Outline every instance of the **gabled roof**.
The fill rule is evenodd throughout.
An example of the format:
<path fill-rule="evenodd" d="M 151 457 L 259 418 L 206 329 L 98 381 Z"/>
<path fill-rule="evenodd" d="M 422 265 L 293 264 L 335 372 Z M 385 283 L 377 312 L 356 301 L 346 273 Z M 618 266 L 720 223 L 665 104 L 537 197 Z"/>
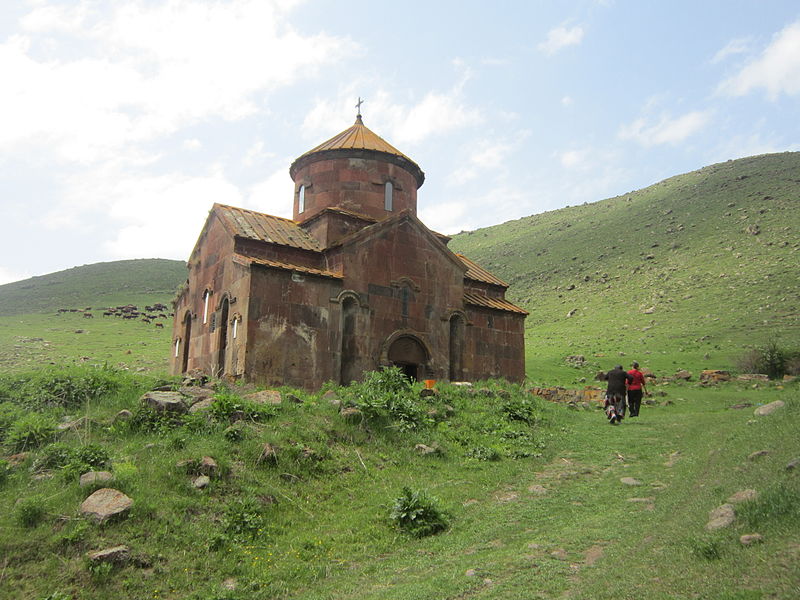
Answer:
<path fill-rule="evenodd" d="M 382 229 L 391 227 L 403 221 L 408 221 L 421 230 L 427 235 L 433 244 L 441 249 L 446 258 L 463 269 L 467 266 L 446 246 L 440 238 L 441 234 L 438 234 L 427 228 L 416 216 L 410 209 L 406 209 L 388 218 L 382 220 L 343 237 L 327 248 L 326 250 L 331 248 L 348 246 L 364 238 L 374 234 Z"/>
<path fill-rule="evenodd" d="M 491 273 L 461 254 L 455 254 L 464 264 L 468 268 L 464 278 L 476 281 L 486 283 L 508 289 L 509 285 L 495 276 Z"/>
<path fill-rule="evenodd" d="M 464 292 L 464 303 L 487 308 L 526 315 L 529 313 L 510 302 L 504 299 L 494 298 L 469 292 Z"/>
<path fill-rule="evenodd" d="M 215 203 L 212 210 L 220 219 L 231 234 L 238 237 L 277 244 L 305 250 L 318 251 L 322 249 L 318 241 L 303 230 L 292 220 L 231 206 Z"/>
<path fill-rule="evenodd" d="M 244 266 L 250 266 L 254 265 L 284 270 L 312 275 L 337 279 L 342 279 L 342 275 L 334 272 L 285 262 L 245 256 L 240 254 L 233 254 L 233 261 Z"/>

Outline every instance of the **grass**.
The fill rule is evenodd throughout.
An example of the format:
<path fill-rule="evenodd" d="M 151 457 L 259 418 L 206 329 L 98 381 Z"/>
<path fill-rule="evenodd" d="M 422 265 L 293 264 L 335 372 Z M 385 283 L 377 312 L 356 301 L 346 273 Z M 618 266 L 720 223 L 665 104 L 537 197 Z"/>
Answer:
<path fill-rule="evenodd" d="M 466 254 L 510 283 L 509 297 L 531 312 L 526 323 L 527 376 L 543 382 L 573 384 L 621 361 L 637 360 L 657 372 L 669 374 L 686 367 L 731 369 L 748 348 L 775 340 L 782 345 L 796 345 L 800 335 L 800 277 L 795 266 L 798 260 L 800 153 L 782 153 L 729 161 L 665 180 L 648 188 L 592 204 L 570 207 L 455 236 L 449 247 Z M 583 368 L 573 368 L 564 361 L 565 356 L 583 354 L 588 361 Z M 746 232 L 749 226 L 759 227 L 757 236 Z"/>
<path fill-rule="evenodd" d="M 122 372 L 116 390 L 78 410 L 93 423 L 91 429 L 64 433 L 50 456 L 62 456 L 65 447 L 92 448 L 69 456 L 109 457 L 117 488 L 135 499 L 129 518 L 98 527 L 77 516 L 78 505 L 91 491 L 78 487 L 76 474 L 44 460 L 49 446 L 34 450 L 22 466 L 12 468 L 0 493 L 0 545 L 6 558 L 0 583 L 19 597 L 42 598 L 57 592 L 68 598 L 291 598 L 295 599 L 598 598 L 793 598 L 800 571 L 797 541 L 799 480 L 785 465 L 800 454 L 796 433 L 800 416 L 797 385 L 753 388 L 731 383 L 708 389 L 686 384 L 666 386 L 671 405 L 644 406 L 640 417 L 610 428 L 599 410 L 575 410 L 530 398 L 522 388 L 489 381 L 491 396 L 443 386 L 436 401 L 453 407 L 449 418 L 398 429 L 390 411 L 361 422 L 343 420 L 336 407 L 318 395 L 292 391 L 303 403 L 285 401 L 260 420 L 246 422 L 241 438 L 224 435 L 229 423 L 191 417 L 183 425 L 146 428 L 115 425 L 111 416 L 124 407 L 137 412 L 137 398 L 155 379 Z M 708 512 L 745 487 L 760 491 L 759 499 L 736 510 L 740 515 L 732 528 L 708 534 L 704 528 Z M 402 508 L 434 507 L 432 515 L 446 519 L 436 534 L 420 538 L 397 527 L 398 502 Z M 129 545 L 134 562 L 102 572 L 85 564 L 84 553 L 122 543 Z M 213 456 L 220 468 L 205 491 L 189 485 L 196 468 L 177 466 L 178 461 Z M 782 399 L 787 403 L 779 417 L 754 419 L 751 409 L 729 409 L 745 399 L 756 404 Z M 502 406 L 532 402 L 533 420 L 510 419 Z M 467 457 L 479 445 L 496 449 L 499 461 Z M 762 544 L 743 548 L 738 535 L 757 532 L 765 536 Z M 259 461 L 265 442 L 277 448 L 276 462 Z M 245 391 L 236 387 L 219 396 L 228 403 Z M 423 456 L 414 448 L 420 442 L 440 450 Z M 625 475 L 640 480 L 638 488 L 620 484 Z M 746 458 L 758 449 L 769 453 L 753 461 Z M 224 581 L 235 580 L 236 590 L 224 590 Z M 25 509 L 10 510 L 21 497 Z"/>

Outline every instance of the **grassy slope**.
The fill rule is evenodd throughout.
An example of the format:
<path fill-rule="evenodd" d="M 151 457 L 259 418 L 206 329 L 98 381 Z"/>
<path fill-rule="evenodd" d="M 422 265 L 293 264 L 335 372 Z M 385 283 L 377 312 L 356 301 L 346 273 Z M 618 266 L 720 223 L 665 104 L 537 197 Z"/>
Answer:
<path fill-rule="evenodd" d="M 340 600 L 521 599 L 539 598 L 654 599 L 793 599 L 800 574 L 798 537 L 800 482 L 784 465 L 800 455 L 797 431 L 800 421 L 797 386 L 756 390 L 732 384 L 710 390 L 684 385 L 667 387 L 673 406 L 644 407 L 641 418 L 611 428 L 597 411 L 570 411 L 564 406 L 541 406 L 542 423 L 529 432 L 544 445 L 542 457 L 488 462 L 466 459 L 457 440 L 466 434 L 476 436 L 490 421 L 502 428 L 502 417 L 490 415 L 493 400 L 456 396 L 449 398 L 457 410 L 448 427 L 405 434 L 344 424 L 332 405 L 308 396 L 304 404 L 283 403 L 273 421 L 251 427 L 243 442 L 227 442 L 219 425 L 194 434 L 182 429 L 162 435 L 128 433 L 95 425 L 91 434 L 66 434 L 67 443 L 100 443 L 108 448 L 120 487 L 136 501 L 130 518 L 122 522 L 88 527 L 76 516 L 78 505 L 89 492 L 56 472 L 51 479 L 35 479 L 27 468 L 18 469 L 0 491 L 0 546 L 5 557 L 0 583 L 11 597 L 41 599 L 56 591 L 87 600 L 111 597 Z M 395 532 L 386 516 L 403 484 L 428 489 L 453 515 L 449 531 L 417 541 Z M 267 519 L 254 540 L 231 540 L 211 548 L 224 530 L 225 512 L 241 498 L 275 498 L 261 508 Z M 734 527 L 711 534 L 704 531 L 708 512 L 745 487 L 761 492 L 760 515 L 749 523 L 741 507 Z M 128 566 L 93 578 L 83 558 L 85 552 L 122 543 L 151 566 Z M 190 488 L 189 478 L 174 466 L 177 459 L 213 455 L 229 475 L 202 492 Z M 48 513 L 38 526 L 23 529 L 16 521 L 16 498 L 41 497 Z M 727 407 L 742 400 L 763 403 L 781 398 L 788 403 L 779 416 L 753 420 L 752 409 L 732 410 Z M 134 406 L 136 394 L 128 394 L 85 410 L 97 422 L 106 422 L 116 409 Z M 264 441 L 278 445 L 284 457 L 276 469 L 256 463 Z M 287 454 L 294 447 L 311 447 L 323 460 L 305 464 Z M 445 450 L 441 456 L 418 456 L 412 446 L 436 441 Z M 764 543 L 748 549 L 739 546 L 738 535 L 757 532 L 764 536 Z M 637 477 L 643 485 L 631 488 L 619 483 L 623 476 Z M 234 578 L 238 590 L 224 593 L 222 582 Z M 755 461 L 746 457 L 757 449 L 769 452 Z"/>
<path fill-rule="evenodd" d="M 92 264 L 0 286 L 0 369 L 20 369 L 42 364 L 86 362 L 165 372 L 168 365 L 171 319 L 162 319 L 164 330 L 135 320 L 126 321 L 113 317 L 103 317 L 99 307 L 133 304 L 142 307 L 160 302 L 168 305 L 177 287 L 187 276 L 184 262 L 161 259 L 141 259 Z M 79 313 L 56 314 L 59 308 L 82 308 L 93 307 L 94 318 L 86 319 Z"/>
<path fill-rule="evenodd" d="M 497 273 L 511 284 L 509 296 L 531 312 L 527 322 L 527 367 L 531 379 L 569 383 L 593 374 L 598 368 L 609 369 L 623 354 L 659 371 L 672 373 L 679 368 L 728 368 L 744 347 L 774 338 L 787 344 L 800 338 L 800 271 L 796 268 L 800 257 L 800 153 L 783 153 L 729 161 L 665 180 L 647 188 L 603 201 L 536 215 L 456 236 L 449 245 Z M 591 363 L 577 373 L 563 362 L 565 355 L 583 354 Z M 759 235 L 744 233 L 748 225 L 759 225 Z"/>

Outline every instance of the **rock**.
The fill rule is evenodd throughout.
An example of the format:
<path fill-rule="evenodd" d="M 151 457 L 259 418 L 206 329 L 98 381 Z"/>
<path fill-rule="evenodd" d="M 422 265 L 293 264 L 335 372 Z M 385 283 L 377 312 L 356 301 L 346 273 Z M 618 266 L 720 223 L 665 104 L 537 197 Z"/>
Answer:
<path fill-rule="evenodd" d="M 746 227 L 744 231 L 748 234 L 751 235 L 759 235 L 761 230 L 760 231 L 760 226 L 757 224 L 751 224 Z"/>
<path fill-rule="evenodd" d="M 277 447 L 269 443 L 265 443 L 259 456 L 257 462 L 262 463 L 277 464 L 278 460 Z"/>
<path fill-rule="evenodd" d="M 647 504 L 652 503 L 655 501 L 655 497 L 635 497 L 631 498 L 626 499 L 628 502 L 637 503 L 643 503 Z"/>
<path fill-rule="evenodd" d="M 129 561 L 130 557 L 130 551 L 127 545 L 120 545 L 87 553 L 87 556 L 90 561 L 96 563 L 111 563 L 117 565 L 123 565 Z"/>
<path fill-rule="evenodd" d="M 178 391 L 186 398 L 185 402 L 190 406 L 192 406 L 198 402 L 212 398 L 215 392 L 207 388 L 196 386 L 181 386 Z"/>
<path fill-rule="evenodd" d="M 548 489 L 539 484 L 534 484 L 528 487 L 528 491 L 536 495 L 544 495 L 548 493 Z"/>
<path fill-rule="evenodd" d="M 737 492 L 730 496 L 727 501 L 728 503 L 735 504 L 743 502 L 757 499 L 758 495 L 757 491 L 753 489 L 746 489 Z"/>
<path fill-rule="evenodd" d="M 709 520 L 705 527 L 709 532 L 730 526 L 735 521 L 735 512 L 733 504 L 724 504 L 709 512 Z"/>
<path fill-rule="evenodd" d="M 767 416 L 772 414 L 779 409 L 785 406 L 784 402 L 780 400 L 775 401 L 759 407 L 754 411 L 754 416 Z"/>
<path fill-rule="evenodd" d="M 754 534 L 747 534 L 740 536 L 739 540 L 742 546 L 749 546 L 763 542 L 763 535 L 756 533 Z"/>
<path fill-rule="evenodd" d="M 574 316 L 577 312 L 577 308 L 573 308 L 566 314 L 566 318 L 570 318 Z"/>
<path fill-rule="evenodd" d="M 210 410 L 214 402 L 214 398 L 205 398 L 193 404 L 187 411 L 191 414 L 195 414 L 200 412 L 204 412 Z"/>
<path fill-rule="evenodd" d="M 123 515 L 128 512 L 133 504 L 133 500 L 121 492 L 111 488 L 101 488 L 89 496 L 80 506 L 80 513 L 94 522 L 99 524 L 107 521 L 115 517 Z"/>
<path fill-rule="evenodd" d="M 654 314 L 656 310 L 655 307 L 656 306 L 652 306 L 648 308 L 643 310 L 643 313 L 646 314 Z"/>
<path fill-rule="evenodd" d="M 420 443 L 415 445 L 415 450 L 421 455 L 429 455 L 438 453 L 438 448 L 434 446 L 430 446 Z"/>
<path fill-rule="evenodd" d="M 91 421 L 86 417 L 80 417 L 80 418 L 61 423 L 57 425 L 57 430 L 62 431 L 73 430 L 77 430 L 86 427 Z"/>
<path fill-rule="evenodd" d="M 797 469 L 800 464 L 800 458 L 795 458 L 786 465 L 785 469 L 789 471 L 792 471 Z"/>
<path fill-rule="evenodd" d="M 16 467 L 20 465 L 26 461 L 30 455 L 30 452 L 22 452 L 15 454 L 11 455 L 6 458 L 7 461 L 11 467 Z"/>
<path fill-rule="evenodd" d="M 197 477 L 192 481 L 192 486 L 197 489 L 203 489 L 210 485 L 211 479 L 206 475 L 201 475 Z"/>
<path fill-rule="evenodd" d="M 332 390 L 328 390 L 323 394 L 321 399 L 335 406 L 339 406 L 341 403 L 341 401 L 336 393 Z"/>
<path fill-rule="evenodd" d="M 755 460 L 760 458 L 769 454 L 769 451 L 765 450 L 760 450 L 754 452 L 747 456 L 748 460 Z"/>
<path fill-rule="evenodd" d="M 620 482 L 626 485 L 631 486 L 638 486 L 642 485 L 642 482 L 632 477 L 624 477 L 620 479 Z"/>
<path fill-rule="evenodd" d="M 362 420 L 362 414 L 360 410 L 354 407 L 343 407 L 340 411 L 340 416 L 345 420 L 352 423 L 359 422 Z"/>
<path fill-rule="evenodd" d="M 286 398 L 289 402 L 297 404 L 302 404 L 303 400 L 298 396 L 290 393 L 286 395 Z"/>
<path fill-rule="evenodd" d="M 729 409 L 733 409 L 734 410 L 746 408 L 752 406 L 752 403 L 748 402 L 741 402 L 743 403 L 739 403 L 729 406 Z"/>
<path fill-rule="evenodd" d="M 208 456 L 204 456 L 201 460 L 198 469 L 198 473 L 213 477 L 218 474 L 219 468 L 217 463 L 212 457 Z"/>
<path fill-rule="evenodd" d="M 419 395 L 420 398 L 426 398 L 433 397 L 437 395 L 437 391 L 435 389 L 429 388 L 424 388 L 420 390 Z"/>
<path fill-rule="evenodd" d="M 558 548 L 549 553 L 555 559 L 564 561 L 568 559 L 568 553 L 562 548 Z"/>
<path fill-rule="evenodd" d="M 238 584 L 236 579 L 232 578 L 228 578 L 222 582 L 221 587 L 226 590 L 232 591 L 236 589 Z"/>
<path fill-rule="evenodd" d="M 692 378 L 692 374 L 690 371 L 686 370 L 679 370 L 673 377 L 674 379 L 678 379 L 686 381 L 688 381 Z"/>
<path fill-rule="evenodd" d="M 473 577 L 477 576 L 478 573 L 476 569 L 469 569 L 465 571 L 465 576 L 469 577 Z"/>
<path fill-rule="evenodd" d="M 736 380 L 745 382 L 752 381 L 758 381 L 769 382 L 769 377 L 765 374 L 760 374 L 752 373 L 750 374 L 742 374 L 737 376 Z"/>
<path fill-rule="evenodd" d="M 111 472 L 105 471 L 90 471 L 81 475 L 79 483 L 80 487 L 85 487 L 93 484 L 109 482 L 114 480 L 114 476 Z"/>
<path fill-rule="evenodd" d="M 182 414 L 187 412 L 187 406 L 181 393 L 177 392 L 150 391 L 146 393 L 140 398 L 140 402 L 159 412 L 164 412 Z"/>
<path fill-rule="evenodd" d="M 113 419 L 114 423 L 120 422 L 124 422 L 129 420 L 133 417 L 133 413 L 130 410 L 124 409 L 116 413 Z"/>
<path fill-rule="evenodd" d="M 264 404 L 277 405 L 282 403 L 282 398 L 281 393 L 275 390 L 264 390 L 244 396 L 244 399 L 257 404 Z"/>
<path fill-rule="evenodd" d="M 701 371 L 700 378 L 699 380 L 702 382 L 709 382 L 714 383 L 727 381 L 731 381 L 731 376 L 728 371 L 720 370 L 705 370 Z"/>

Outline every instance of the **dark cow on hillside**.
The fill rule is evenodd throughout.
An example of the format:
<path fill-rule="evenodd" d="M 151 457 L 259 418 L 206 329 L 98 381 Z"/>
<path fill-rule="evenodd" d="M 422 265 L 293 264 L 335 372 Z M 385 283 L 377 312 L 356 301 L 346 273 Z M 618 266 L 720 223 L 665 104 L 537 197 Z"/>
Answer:
<path fill-rule="evenodd" d="M 164 328 L 164 324 L 159 322 L 156 322 L 155 325 L 156 328 Z"/>
<path fill-rule="evenodd" d="M 93 314 L 92 313 L 84 312 L 83 315 L 84 318 L 93 318 Z"/>

